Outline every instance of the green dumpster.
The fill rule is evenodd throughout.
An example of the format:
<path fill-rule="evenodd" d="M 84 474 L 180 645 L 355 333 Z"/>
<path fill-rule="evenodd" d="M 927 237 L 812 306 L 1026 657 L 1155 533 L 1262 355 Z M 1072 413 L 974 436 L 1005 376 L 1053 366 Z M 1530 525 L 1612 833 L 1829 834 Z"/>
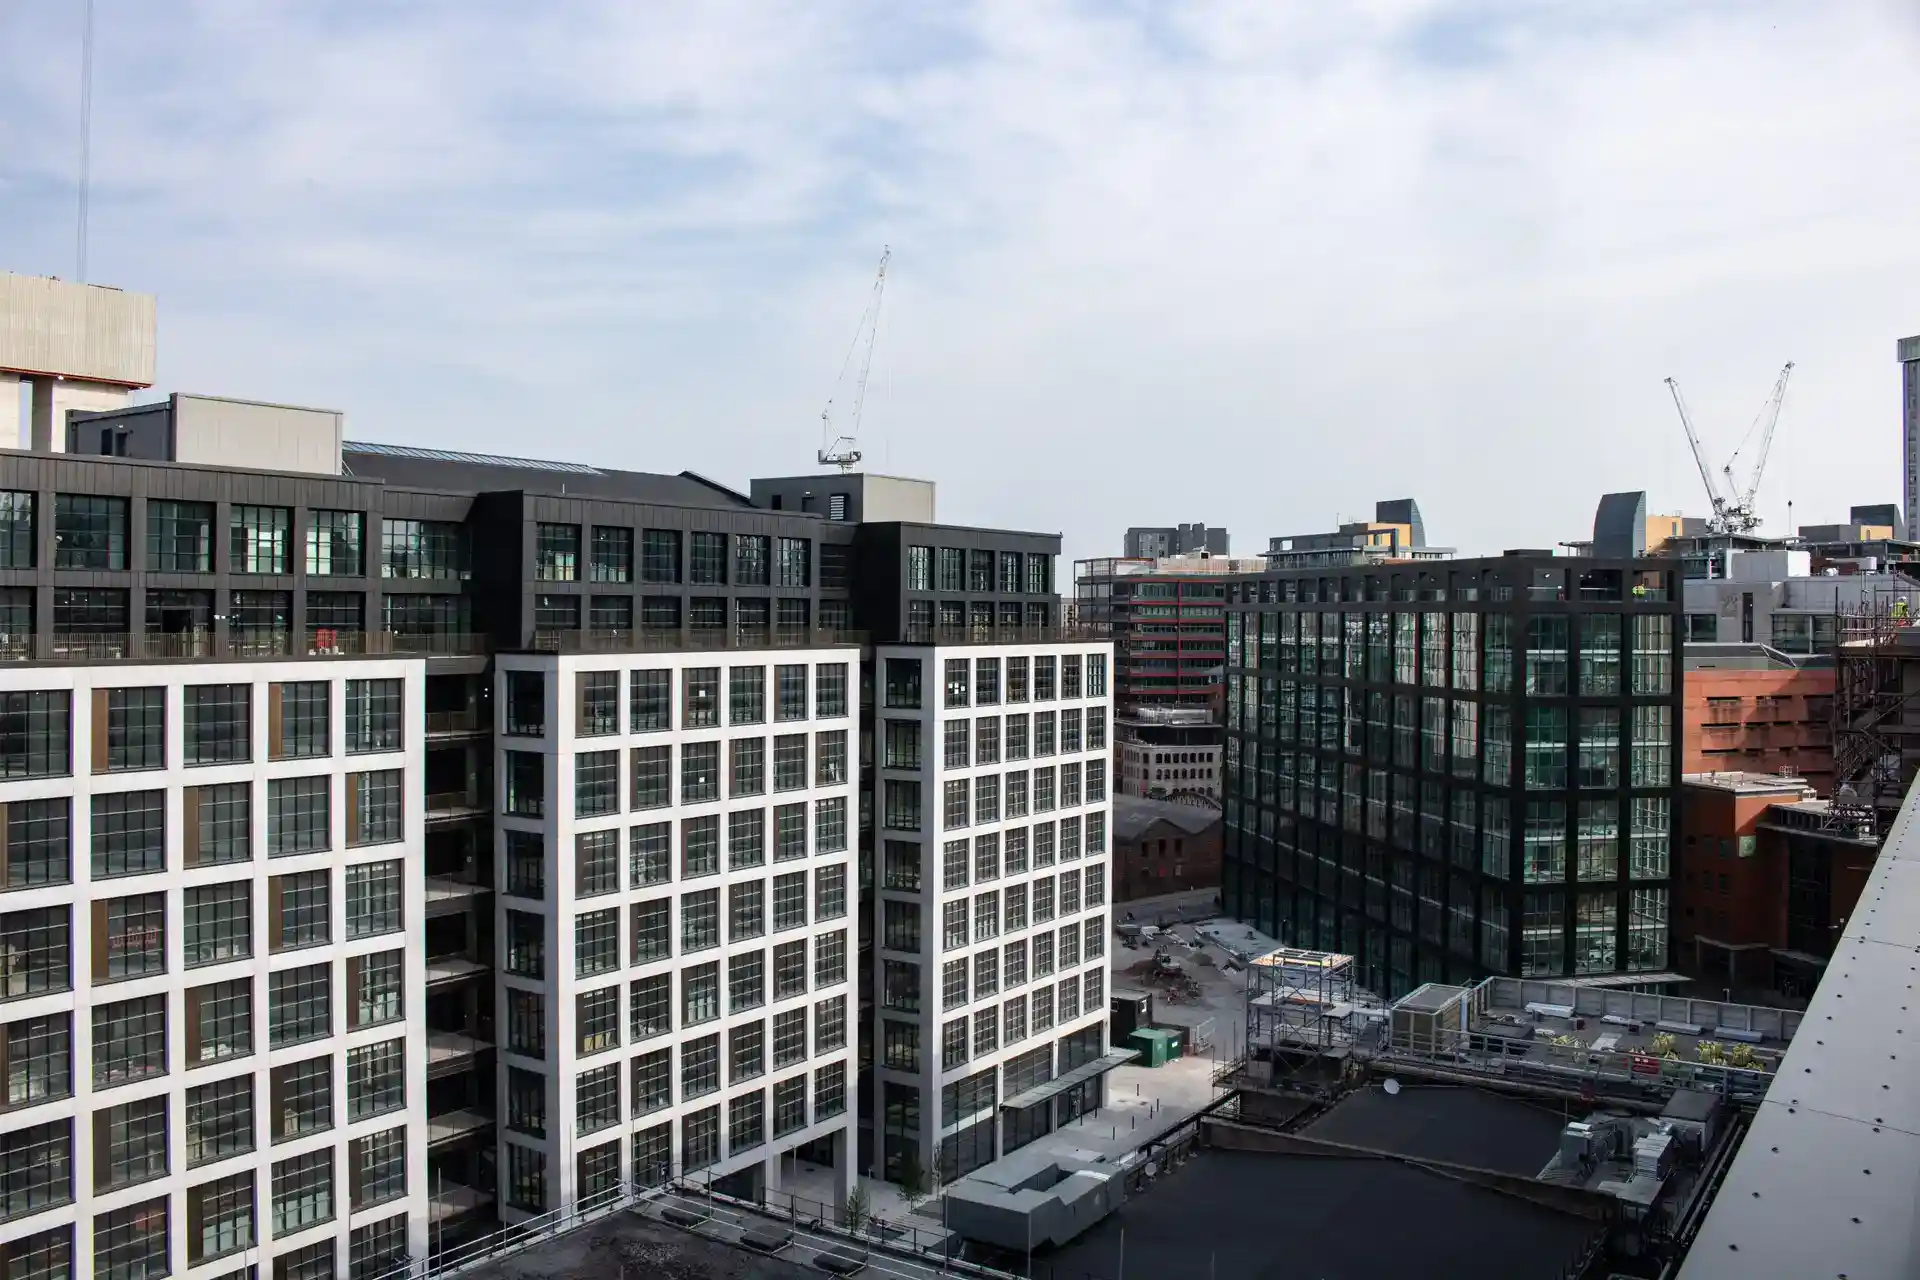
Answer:
<path fill-rule="evenodd" d="M 1130 1046 L 1141 1052 L 1140 1066 L 1159 1067 L 1180 1056 L 1184 1037 L 1184 1031 L 1155 1027 L 1144 1027 L 1135 1029 L 1130 1038 Z"/>

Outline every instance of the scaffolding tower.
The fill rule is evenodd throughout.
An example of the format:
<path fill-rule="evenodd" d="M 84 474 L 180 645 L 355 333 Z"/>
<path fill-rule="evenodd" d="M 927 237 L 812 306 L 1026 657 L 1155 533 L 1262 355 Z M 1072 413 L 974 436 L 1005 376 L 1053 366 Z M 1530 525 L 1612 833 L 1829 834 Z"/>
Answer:
<path fill-rule="evenodd" d="M 1356 960 L 1349 955 L 1283 946 L 1249 961 L 1246 1003 L 1246 1043 L 1248 1059 L 1270 1058 L 1277 1076 L 1285 1062 L 1348 1055 L 1355 1046 L 1368 1042 L 1385 1014 L 1379 998 L 1357 986 Z"/>
<path fill-rule="evenodd" d="M 1833 824 L 1878 836 L 1898 808 L 1920 762 L 1920 725 L 1909 709 L 1920 710 L 1920 629 L 1920 586 L 1878 586 L 1860 602 L 1837 613 L 1835 629 L 1835 693 L 1832 705 L 1833 794 L 1830 813 Z"/>

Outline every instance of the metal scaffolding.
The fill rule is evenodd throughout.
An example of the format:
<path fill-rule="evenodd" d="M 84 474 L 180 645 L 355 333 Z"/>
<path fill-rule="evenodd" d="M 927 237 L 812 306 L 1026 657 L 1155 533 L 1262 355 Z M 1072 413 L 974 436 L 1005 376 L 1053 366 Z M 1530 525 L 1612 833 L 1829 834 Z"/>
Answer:
<path fill-rule="evenodd" d="M 1353 956 L 1283 946 L 1249 961 L 1246 1006 L 1246 1043 L 1248 1057 L 1320 1056 L 1345 1052 L 1368 1037 L 1383 1015 L 1380 999 L 1357 986 L 1356 962 Z"/>
<path fill-rule="evenodd" d="M 1880 832 L 1900 804 L 1920 756 L 1920 723 L 1909 718 L 1909 706 L 1920 683 L 1910 688 L 1908 672 L 1920 672 L 1920 588 L 1909 586 L 1876 587 L 1860 604 L 1836 614 L 1835 691 L 1832 707 L 1832 741 L 1834 765 L 1832 816 L 1837 826 Z"/>

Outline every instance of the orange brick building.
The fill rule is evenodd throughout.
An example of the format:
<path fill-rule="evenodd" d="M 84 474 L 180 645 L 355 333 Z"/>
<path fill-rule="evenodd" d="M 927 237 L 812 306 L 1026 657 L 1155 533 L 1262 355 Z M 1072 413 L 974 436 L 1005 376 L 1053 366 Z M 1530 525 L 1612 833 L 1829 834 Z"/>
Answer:
<path fill-rule="evenodd" d="M 1689 655 L 1683 686 L 1683 773 L 1738 772 L 1794 775 L 1804 779 L 1820 797 L 1832 794 L 1833 770 L 1831 716 L 1836 674 L 1831 666 L 1753 668 L 1716 665 Z"/>
<path fill-rule="evenodd" d="M 1816 799 L 1801 780 L 1748 772 L 1687 774 L 1682 783 L 1678 910 L 1673 929 L 1675 966 L 1699 979 L 1737 991 L 1767 989 L 1809 995 L 1857 901 L 1877 854 L 1877 844 L 1830 823 L 1827 802 Z"/>

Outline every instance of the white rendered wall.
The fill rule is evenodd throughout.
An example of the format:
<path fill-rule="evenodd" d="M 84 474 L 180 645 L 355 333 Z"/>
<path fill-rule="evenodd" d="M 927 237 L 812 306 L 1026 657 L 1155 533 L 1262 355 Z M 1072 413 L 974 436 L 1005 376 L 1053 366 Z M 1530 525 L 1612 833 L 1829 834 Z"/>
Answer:
<path fill-rule="evenodd" d="M 0 912 L 69 907 L 72 990 L 0 1003 L 0 1023 L 66 1012 L 72 1014 L 71 1098 L 0 1113 L 0 1133 L 71 1117 L 73 1202 L 0 1223 L 0 1243 L 69 1223 L 74 1225 L 74 1276 L 91 1275 L 93 1215 L 167 1197 L 172 1275 L 221 1276 L 250 1263 L 268 1275 L 272 1258 L 332 1236 L 340 1275 L 348 1274 L 350 1230 L 404 1213 L 409 1217 L 409 1252 L 423 1255 L 427 1242 L 425 1101 L 423 812 L 420 804 L 424 729 L 424 662 L 405 658 L 16 668 L 0 670 L 0 691 L 71 690 L 71 776 L 0 783 L 0 803 L 71 796 L 71 884 L 0 893 Z M 90 798 L 97 793 L 163 789 L 167 792 L 167 870 L 95 881 L 90 874 Z M 98 1090 L 92 1084 L 90 1008 L 96 1004 L 162 994 L 168 1005 L 168 1073 Z M 167 972 L 103 984 L 92 980 L 89 902 L 98 898 L 165 892 Z M 161 1095 L 168 1097 L 169 1172 L 165 1177 L 94 1194 L 92 1115 L 99 1110 Z M 167 769 L 93 774 L 92 770 L 94 688 L 166 687 Z M 181 792 L 187 787 L 241 782 L 252 786 L 252 861 L 187 869 L 182 856 Z M 251 762 L 183 768 L 181 687 L 240 683 L 251 685 Z M 184 968 L 181 889 L 251 880 L 253 949 L 251 958 Z M 184 1133 L 188 1089 L 242 1075 L 254 1076 L 255 1150 L 187 1169 Z M 186 1190 L 248 1170 L 255 1172 L 255 1247 L 188 1268 Z M 183 993 L 189 988 L 241 979 L 253 983 L 253 1052 L 202 1066 L 187 1064 Z M 332 778 L 330 851 L 269 859 L 266 839 L 268 779 L 321 775 Z M 330 681 L 330 757 L 268 761 L 268 688 L 275 681 Z M 331 1038 L 269 1048 L 268 973 L 324 963 L 332 964 Z M 267 881 L 275 876 L 324 869 L 331 877 L 330 944 L 269 954 Z M 323 1055 L 333 1057 L 333 1128 L 282 1143 L 271 1141 L 270 1069 Z M 272 1167 L 275 1162 L 323 1148 L 333 1149 L 333 1219 L 277 1238 L 273 1232 Z M 346 679 L 405 680 L 403 750 L 381 754 L 345 755 L 344 691 Z M 405 948 L 405 1021 L 347 1032 L 346 957 Z M 401 1037 L 406 1041 L 406 1107 L 361 1121 L 348 1123 L 346 1050 Z M 403 769 L 403 839 L 397 843 L 348 848 L 344 778 L 353 772 Z M 407 1129 L 407 1195 L 361 1211 L 349 1210 L 349 1142 L 402 1125 Z M 403 859 L 403 929 L 347 941 L 345 873 L 349 865 Z"/>
<path fill-rule="evenodd" d="M 855 648 L 600 655 L 501 655 L 496 664 L 497 943 L 501 1216 L 509 1224 L 533 1215 L 510 1201 L 510 1145 L 546 1152 L 548 1210 L 575 1203 L 578 1154 L 618 1141 L 622 1176 L 631 1175 L 635 1134 L 672 1124 L 672 1165 L 680 1172 L 684 1117 L 718 1105 L 721 1119 L 721 1159 L 698 1174 L 703 1181 L 765 1164 L 769 1183 L 778 1179 L 779 1156 L 820 1137 L 837 1137 L 842 1191 L 851 1184 L 858 1023 L 854 976 L 857 959 L 859 738 L 860 654 Z M 581 898 L 576 893 L 575 837 L 604 828 L 620 830 L 620 891 Z M 578 753 L 620 752 L 619 806 L 612 814 L 576 819 L 574 761 Z M 614 971 L 577 978 L 574 927 L 578 914 L 618 908 L 620 966 Z M 576 996 L 612 985 L 620 987 L 619 1047 L 583 1056 L 577 1052 Z M 581 737 L 576 733 L 577 677 L 585 672 L 619 672 L 619 733 Z M 585 1134 L 577 1132 L 576 1077 L 618 1061 L 620 1124 Z M 506 672 L 537 669 L 546 675 L 545 735 L 538 738 L 506 735 Z M 506 972 L 507 910 L 546 917 L 546 976 L 536 981 Z M 506 812 L 507 752 L 537 752 L 545 757 L 546 814 L 541 818 L 514 817 Z M 673 1031 L 635 1042 L 631 1035 L 629 995 L 632 982 L 671 972 Z M 545 898 L 537 901 L 508 893 L 506 832 L 540 831 L 546 852 Z M 629 859 L 629 828 L 665 822 L 672 825 L 671 881 L 636 888 Z M 673 729 L 633 733 L 630 712 L 632 671 L 670 670 Z M 671 746 L 673 804 L 631 811 L 633 748 Z M 534 1060 L 509 1049 L 507 991 L 541 991 L 546 998 L 546 1054 Z M 510 1128 L 507 1082 L 510 1066 L 547 1076 L 545 1137 L 535 1137 Z M 671 897 L 672 957 L 635 965 L 632 960 L 632 906 Z M 721 821 L 720 874 L 684 879 L 679 832 L 682 820 L 715 815 Z M 681 754 L 685 744 L 720 742 L 720 801 L 680 803 Z M 666 1108 L 635 1116 L 631 1061 L 663 1049 L 672 1050 L 673 1102 Z M 740 1015 L 727 1013 L 727 959 L 757 949 L 767 953 L 766 1004 Z M 721 946 L 686 954 L 681 943 L 681 895 L 719 889 Z M 726 814 L 752 808 L 766 810 L 767 861 L 755 867 L 728 868 Z M 683 970 L 717 961 L 721 964 L 721 1018 L 687 1027 L 681 1009 Z M 717 1032 L 721 1043 L 721 1090 L 687 1100 L 681 1089 L 682 1047 Z M 764 792 L 728 799 L 728 742 L 755 735 L 766 739 Z M 684 729 L 685 670 L 720 669 L 720 727 Z M 754 1019 L 765 1022 L 764 1073 L 737 1086 L 729 1080 L 727 1032 Z M 764 934 L 733 943 L 727 913 L 729 886 L 757 879 L 766 881 Z M 738 666 L 765 668 L 764 721 L 739 727 L 728 724 L 730 671 Z M 728 1147 L 728 1102 L 757 1089 L 767 1093 L 765 1140 L 738 1152 Z M 771 920 L 773 878 L 798 871 L 808 876 L 808 924 L 776 933 Z M 808 858 L 774 861 L 772 808 L 792 802 L 808 806 Z M 807 788 L 773 791 L 773 738 L 795 732 L 809 736 Z M 774 667 L 792 664 L 809 667 L 809 718 L 803 721 L 776 721 Z M 809 1055 L 802 1064 L 772 1067 L 774 1015 L 807 1007 Z M 804 995 L 775 999 L 771 956 L 776 945 L 807 939 L 808 989 Z M 806 1074 L 808 1125 L 795 1132 L 774 1137 L 773 1085 Z M 814 802 L 834 796 L 846 800 L 847 824 L 844 849 L 815 852 Z M 846 934 L 846 978 L 830 987 L 814 982 L 815 939 L 840 931 Z M 814 669 L 824 663 L 846 666 L 846 715 L 818 717 Z M 818 787 L 816 735 L 825 730 L 848 734 L 844 782 Z M 830 996 L 844 1000 L 845 1044 L 826 1052 L 816 1051 L 812 1009 Z M 845 870 L 845 914 L 822 921 L 815 913 L 814 872 L 835 865 Z M 823 1066 L 836 1063 L 845 1071 L 845 1107 L 839 1114 L 819 1119 L 814 1112 L 814 1076 Z"/>

